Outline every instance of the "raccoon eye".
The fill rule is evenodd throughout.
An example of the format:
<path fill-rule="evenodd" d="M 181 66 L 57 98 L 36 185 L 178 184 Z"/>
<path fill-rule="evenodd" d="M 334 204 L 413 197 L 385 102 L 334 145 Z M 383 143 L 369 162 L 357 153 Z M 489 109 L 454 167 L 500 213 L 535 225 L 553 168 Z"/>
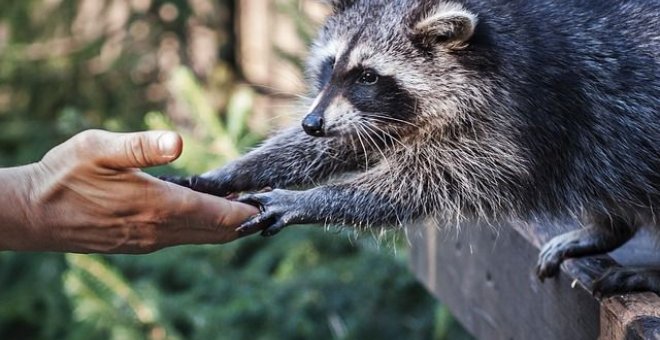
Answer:
<path fill-rule="evenodd" d="M 374 71 L 370 69 L 365 69 L 367 70 L 364 70 L 360 77 L 358 81 L 358 83 L 365 85 L 373 85 L 377 83 L 379 79 L 379 78 L 378 74 Z"/>

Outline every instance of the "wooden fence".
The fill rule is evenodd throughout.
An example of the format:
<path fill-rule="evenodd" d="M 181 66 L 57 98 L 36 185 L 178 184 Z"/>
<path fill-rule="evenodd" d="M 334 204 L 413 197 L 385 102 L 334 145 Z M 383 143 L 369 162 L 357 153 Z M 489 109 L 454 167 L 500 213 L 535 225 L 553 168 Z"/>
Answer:
<path fill-rule="evenodd" d="M 465 226 L 458 232 L 442 230 L 433 226 L 415 226 L 408 229 L 411 245 L 411 264 L 414 272 L 433 294 L 451 309 L 454 314 L 471 333 L 481 339 L 609 339 L 660 339 L 660 297 L 652 293 L 644 293 L 610 297 L 600 301 L 596 300 L 586 287 L 609 266 L 618 263 L 622 265 L 654 265 L 660 267 L 660 253 L 648 235 L 642 233 L 623 247 L 609 255 L 565 261 L 560 277 L 540 282 L 534 273 L 540 246 L 554 236 L 565 230 L 545 224 L 518 224 L 500 226 L 496 228 L 481 225 Z"/>

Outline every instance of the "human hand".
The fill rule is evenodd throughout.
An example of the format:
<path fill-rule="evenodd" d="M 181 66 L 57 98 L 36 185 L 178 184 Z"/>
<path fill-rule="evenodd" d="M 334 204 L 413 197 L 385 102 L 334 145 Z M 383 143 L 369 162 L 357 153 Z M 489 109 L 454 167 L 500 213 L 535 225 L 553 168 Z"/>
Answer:
<path fill-rule="evenodd" d="M 243 221 L 258 213 L 257 209 L 248 205 L 197 192 L 159 180 L 142 172 L 139 168 L 165 164 L 177 159 L 182 150 L 182 142 L 179 136 L 172 132 L 155 131 L 123 134 L 96 130 L 89 130 L 81 133 L 47 153 L 41 161 L 29 167 L 29 198 L 26 211 L 29 221 L 28 232 L 24 235 L 29 242 L 20 242 L 22 250 L 116 253 L 147 253 L 169 246 L 185 244 L 226 243 L 240 236 L 235 230 Z"/>

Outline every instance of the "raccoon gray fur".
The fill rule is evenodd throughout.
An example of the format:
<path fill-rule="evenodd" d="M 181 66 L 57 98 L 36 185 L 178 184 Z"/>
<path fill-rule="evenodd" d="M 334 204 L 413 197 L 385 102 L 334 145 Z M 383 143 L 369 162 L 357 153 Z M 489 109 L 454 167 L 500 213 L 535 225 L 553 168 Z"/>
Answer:
<path fill-rule="evenodd" d="M 557 237 L 543 248 L 537 271 L 542 279 L 556 274 L 563 259 L 608 252 L 626 242 L 643 223 L 658 229 L 656 214 L 660 200 L 660 2 L 656 0 L 579 0 L 560 2 L 549 0 L 337 0 L 330 2 L 334 9 L 312 46 L 308 66 L 312 101 L 301 125 L 284 130 L 247 155 L 222 168 L 198 176 L 169 179 L 199 191 L 220 195 L 272 187 L 276 190 L 244 196 L 243 200 L 261 207 L 262 212 L 239 229 L 247 233 L 260 229 L 270 236 L 289 224 L 324 223 L 364 226 L 397 226 L 428 216 L 447 226 L 478 218 L 494 222 L 511 217 L 525 219 L 541 215 L 582 217 L 585 228 Z M 593 285 L 596 292 L 605 294 L 648 289 L 660 294 L 660 271 L 614 270 Z"/>

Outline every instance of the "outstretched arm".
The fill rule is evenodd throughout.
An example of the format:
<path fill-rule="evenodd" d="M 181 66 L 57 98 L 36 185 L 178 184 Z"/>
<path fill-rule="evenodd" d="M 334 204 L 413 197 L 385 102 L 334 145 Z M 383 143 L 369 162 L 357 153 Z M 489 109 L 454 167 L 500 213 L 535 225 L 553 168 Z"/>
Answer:
<path fill-rule="evenodd" d="M 323 186 L 304 191 L 276 190 L 269 192 L 248 195 L 241 198 L 242 202 L 260 206 L 262 213 L 243 224 L 239 229 L 240 232 L 250 233 L 260 229 L 264 230 L 262 235 L 267 236 L 274 235 L 287 225 L 311 223 L 345 224 L 359 226 L 395 226 L 414 220 L 422 215 L 423 207 L 406 203 L 408 198 L 398 194 L 391 185 L 396 181 L 405 181 L 405 178 L 393 179 L 385 167 L 378 169 L 373 169 L 354 179 L 343 183 Z"/>
<path fill-rule="evenodd" d="M 357 153 L 350 143 L 332 138 L 321 138 L 309 136 L 299 127 L 295 127 L 286 130 L 266 141 L 263 145 L 223 167 L 206 173 L 200 176 L 194 176 L 187 178 L 164 178 L 167 180 L 199 191 L 221 196 L 244 191 L 260 190 L 266 187 L 281 188 L 314 184 L 325 180 L 329 177 L 358 169 L 365 164 L 362 149 Z"/>
<path fill-rule="evenodd" d="M 231 241 L 239 237 L 235 229 L 241 222 L 258 212 L 254 207 L 199 193 L 158 180 L 140 171 L 138 168 L 170 163 L 181 153 L 182 144 L 179 136 L 171 132 L 156 131 L 123 134 L 89 130 L 52 149 L 40 162 L 20 167 L 0 169 L 0 184 L 3 189 L 0 201 L 0 250 L 89 252 L 112 253 L 148 253 L 164 247 L 183 244 L 222 243 Z"/>

